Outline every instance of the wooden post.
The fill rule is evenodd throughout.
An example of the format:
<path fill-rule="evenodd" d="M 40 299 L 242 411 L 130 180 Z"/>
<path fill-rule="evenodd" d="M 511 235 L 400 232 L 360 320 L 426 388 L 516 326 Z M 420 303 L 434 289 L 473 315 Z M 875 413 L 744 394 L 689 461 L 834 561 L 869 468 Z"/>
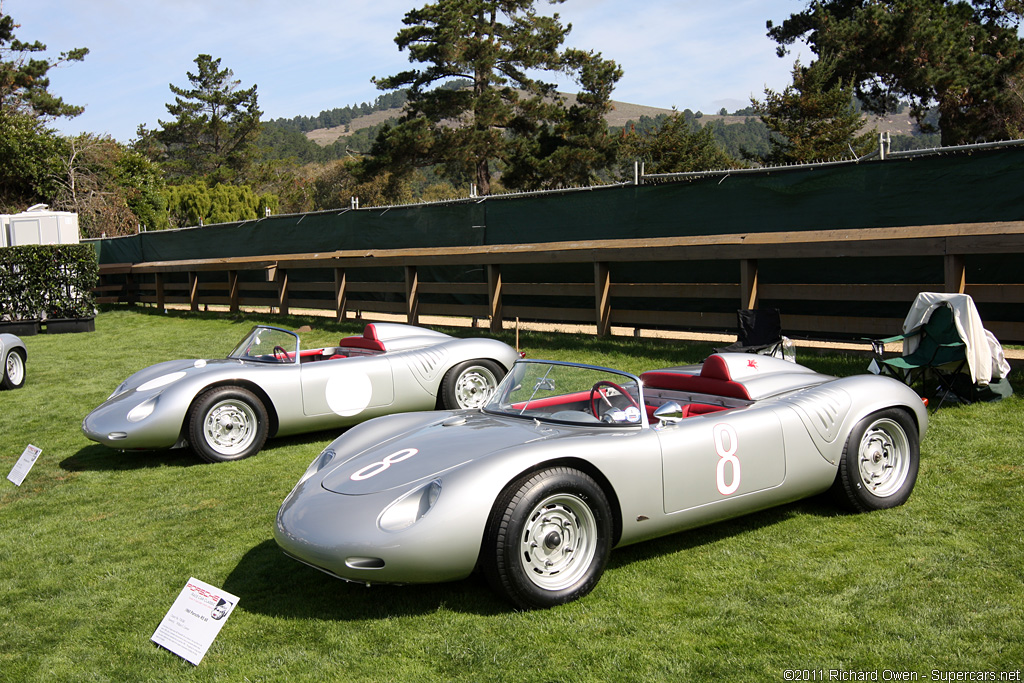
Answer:
<path fill-rule="evenodd" d="M 503 327 L 502 318 L 502 281 L 501 266 L 498 264 L 488 264 L 487 269 L 488 301 L 488 312 L 490 323 L 490 331 L 495 333 L 501 331 Z"/>
<path fill-rule="evenodd" d="M 238 271 L 236 270 L 229 270 L 228 273 L 229 295 L 229 309 L 231 313 L 238 313 L 240 309 L 240 293 Z"/>
<path fill-rule="evenodd" d="M 196 271 L 191 271 L 188 273 L 189 279 L 189 293 L 190 309 L 193 313 L 199 311 L 198 290 L 198 275 Z"/>
<path fill-rule="evenodd" d="M 758 263 L 756 259 L 742 259 L 740 262 L 740 309 L 754 309 L 758 307 Z"/>
<path fill-rule="evenodd" d="M 611 285 L 609 264 L 605 262 L 595 262 L 594 266 L 597 336 L 602 337 L 606 336 L 610 333 L 611 321 L 611 312 L 610 289 Z"/>
<path fill-rule="evenodd" d="M 963 255 L 957 254 L 947 254 L 944 258 L 945 284 L 945 293 L 957 293 L 961 294 L 965 293 L 965 260 Z"/>
<path fill-rule="evenodd" d="M 344 321 L 347 295 L 347 274 L 344 268 L 334 268 L 334 274 L 336 314 L 338 323 Z"/>
<path fill-rule="evenodd" d="M 289 311 L 288 274 L 287 269 L 283 268 L 277 268 L 276 278 L 278 283 L 278 307 L 281 315 L 288 315 Z"/>
<path fill-rule="evenodd" d="M 405 266 L 405 285 L 407 316 L 407 324 L 414 325 L 418 324 L 418 308 L 419 304 L 418 293 L 418 272 L 416 266 Z"/>
<path fill-rule="evenodd" d="M 158 272 L 155 276 L 156 304 L 158 312 L 164 312 L 166 307 L 165 294 L 165 273 Z"/>

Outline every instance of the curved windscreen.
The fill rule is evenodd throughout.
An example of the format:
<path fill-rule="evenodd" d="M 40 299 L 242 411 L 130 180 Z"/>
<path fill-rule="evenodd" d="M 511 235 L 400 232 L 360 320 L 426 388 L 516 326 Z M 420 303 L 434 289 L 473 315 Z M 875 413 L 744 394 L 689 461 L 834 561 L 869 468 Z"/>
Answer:
<path fill-rule="evenodd" d="M 294 363 L 298 357 L 299 339 L 296 334 L 279 328 L 267 327 L 255 327 L 235 348 L 227 357 L 237 359 L 271 363 Z"/>
<path fill-rule="evenodd" d="M 558 362 L 521 360 L 516 362 L 483 410 L 489 413 L 576 424 L 624 426 L 640 426 L 646 423 L 638 379 L 631 375 L 597 367 Z"/>

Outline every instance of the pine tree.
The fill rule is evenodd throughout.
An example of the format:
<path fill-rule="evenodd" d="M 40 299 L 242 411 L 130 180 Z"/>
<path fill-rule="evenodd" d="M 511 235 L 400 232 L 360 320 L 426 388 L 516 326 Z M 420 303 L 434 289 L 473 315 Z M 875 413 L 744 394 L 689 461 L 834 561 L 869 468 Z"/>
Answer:
<path fill-rule="evenodd" d="M 406 114 L 398 125 L 382 130 L 372 151 L 375 159 L 367 165 L 370 174 L 386 169 L 394 175 L 408 174 L 412 168 L 440 164 L 450 180 L 475 183 L 480 194 L 491 193 L 492 167 L 508 165 L 511 180 L 524 186 L 537 186 L 548 173 L 576 180 L 589 177 L 607 158 L 603 127 L 594 123 L 606 110 L 611 89 L 622 73 L 615 64 L 597 54 L 560 48 L 572 26 L 563 27 L 557 14 L 549 17 L 537 14 L 534 0 L 440 0 L 407 13 L 395 41 L 401 51 L 408 50 L 410 61 L 424 66 L 374 81 L 382 90 L 408 89 Z M 566 105 L 553 86 L 529 75 L 538 72 L 561 72 L 576 78 L 584 88 L 574 108 Z"/>

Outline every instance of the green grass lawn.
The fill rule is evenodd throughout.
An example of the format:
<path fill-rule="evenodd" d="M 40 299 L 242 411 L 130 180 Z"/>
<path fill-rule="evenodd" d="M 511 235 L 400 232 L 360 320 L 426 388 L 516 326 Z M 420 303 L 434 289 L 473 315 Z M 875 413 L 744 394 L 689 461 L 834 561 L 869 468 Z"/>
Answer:
<path fill-rule="evenodd" d="M 424 681 L 585 681 L 784 680 L 791 669 L 858 672 L 916 672 L 922 680 L 939 671 L 1014 671 L 1024 668 L 1024 478 L 1024 404 L 1019 394 L 1000 403 L 942 408 L 923 443 L 920 475 L 911 501 L 898 509 L 862 515 L 842 514 L 827 500 L 813 499 L 616 551 L 595 591 L 580 601 L 546 611 L 514 612 L 477 577 L 451 584 L 369 588 L 343 583 L 285 557 L 272 540 L 272 523 L 279 505 L 311 460 L 337 435 L 333 431 L 271 441 L 258 456 L 235 463 L 205 464 L 188 451 L 121 453 L 89 442 L 80 432 L 81 419 L 133 371 L 165 359 L 223 356 L 255 321 L 315 326 L 305 345 L 330 344 L 362 327 L 301 318 L 171 314 L 119 309 L 98 315 L 95 333 L 28 337 L 28 380 L 23 390 L 0 392 L 0 476 L 5 476 L 29 442 L 43 451 L 21 488 L 0 479 L 0 681 L 281 681 L 308 680 Z M 150 637 L 190 575 L 236 594 L 241 601 L 198 668 L 150 642 Z M 664 341 L 522 333 L 521 344 L 531 357 L 581 361 L 639 371 L 701 361 L 710 346 Z M 864 357 L 806 354 L 798 360 L 832 375 L 864 372 Z M 1019 371 L 1010 378 L 1024 388 Z"/>

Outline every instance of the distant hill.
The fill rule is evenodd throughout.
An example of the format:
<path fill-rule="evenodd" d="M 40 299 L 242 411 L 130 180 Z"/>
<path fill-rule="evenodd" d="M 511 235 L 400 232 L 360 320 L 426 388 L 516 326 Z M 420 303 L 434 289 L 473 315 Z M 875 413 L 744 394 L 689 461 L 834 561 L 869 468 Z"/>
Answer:
<path fill-rule="evenodd" d="M 305 133 L 306 138 L 320 146 L 325 147 L 350 136 L 357 131 L 376 126 L 399 116 L 400 108 L 389 108 L 354 117 L 345 125 L 314 129 Z M 643 117 L 654 119 L 659 116 L 672 114 L 674 110 L 617 101 L 612 101 L 612 111 L 605 117 L 609 127 L 623 127 L 632 121 L 637 123 Z M 882 117 L 869 117 L 865 125 L 866 129 L 875 128 L 881 132 L 887 131 L 894 135 L 916 135 L 916 125 L 907 113 Z M 718 121 L 727 126 L 741 124 L 745 124 L 750 117 L 745 116 L 710 114 L 705 113 L 695 120 L 702 125 Z M 565 95 L 571 104 L 574 95 Z"/>

